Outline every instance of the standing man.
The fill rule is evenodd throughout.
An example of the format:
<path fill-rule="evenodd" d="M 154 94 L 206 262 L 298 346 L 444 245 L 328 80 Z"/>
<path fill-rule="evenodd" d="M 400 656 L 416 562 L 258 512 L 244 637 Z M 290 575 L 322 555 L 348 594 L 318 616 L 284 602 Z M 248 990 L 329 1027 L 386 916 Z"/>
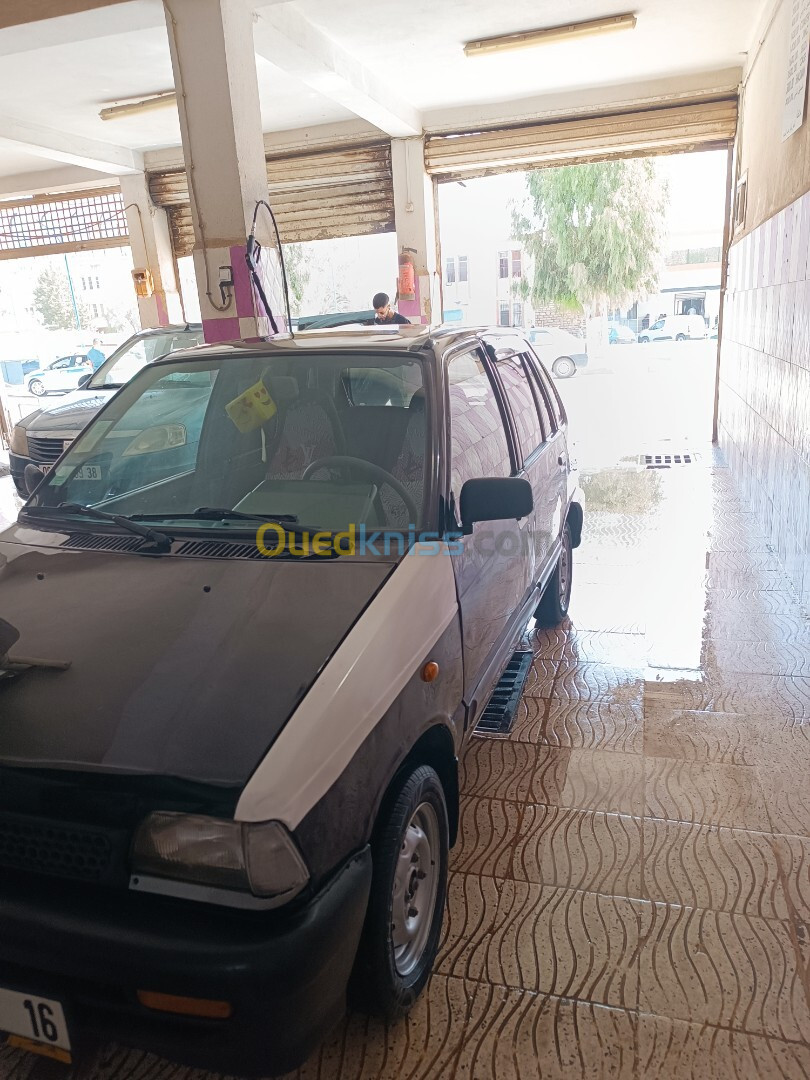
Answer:
<path fill-rule="evenodd" d="M 409 324 L 409 320 L 401 314 L 394 312 L 390 305 L 390 300 L 388 295 L 380 291 L 373 297 L 372 304 L 376 314 L 374 322 L 381 325 L 402 324 Z"/>
<path fill-rule="evenodd" d="M 91 349 L 87 352 L 87 359 L 91 362 L 94 371 L 97 371 L 101 365 L 105 362 L 106 358 L 104 354 L 99 347 L 101 343 L 100 339 L 96 338 L 93 342 Z"/>

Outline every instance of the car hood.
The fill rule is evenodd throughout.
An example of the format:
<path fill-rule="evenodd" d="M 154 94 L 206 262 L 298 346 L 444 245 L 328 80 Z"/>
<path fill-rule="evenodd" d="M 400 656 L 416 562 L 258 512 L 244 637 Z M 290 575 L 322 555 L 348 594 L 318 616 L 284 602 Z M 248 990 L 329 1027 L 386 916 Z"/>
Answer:
<path fill-rule="evenodd" d="M 25 431 L 33 436 L 64 435 L 78 434 L 109 400 L 113 392 L 104 390 L 86 391 L 81 390 L 67 395 L 56 405 L 43 406 L 29 414 L 20 421 L 20 425 Z"/>
<path fill-rule="evenodd" d="M 261 560 L 161 557 L 59 548 L 69 537 L 15 525 L 0 536 L 0 613 L 20 634 L 9 655 L 69 663 L 68 670 L 30 668 L 0 682 L 0 764 L 178 777 L 210 784 L 244 785 L 314 679 L 393 568 L 393 562 L 381 560 Z"/>

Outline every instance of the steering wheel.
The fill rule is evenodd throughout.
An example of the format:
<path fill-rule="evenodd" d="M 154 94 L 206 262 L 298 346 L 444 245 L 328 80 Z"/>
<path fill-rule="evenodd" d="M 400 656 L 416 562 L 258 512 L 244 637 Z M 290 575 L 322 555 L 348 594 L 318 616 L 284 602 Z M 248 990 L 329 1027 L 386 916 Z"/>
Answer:
<path fill-rule="evenodd" d="M 302 473 L 302 479 L 307 480 L 320 468 L 349 466 L 364 472 L 370 477 L 391 487 L 404 503 L 414 525 L 418 517 L 419 511 L 414 500 L 408 491 L 391 473 L 379 466 L 364 459 L 346 455 L 330 455 L 310 463 Z"/>

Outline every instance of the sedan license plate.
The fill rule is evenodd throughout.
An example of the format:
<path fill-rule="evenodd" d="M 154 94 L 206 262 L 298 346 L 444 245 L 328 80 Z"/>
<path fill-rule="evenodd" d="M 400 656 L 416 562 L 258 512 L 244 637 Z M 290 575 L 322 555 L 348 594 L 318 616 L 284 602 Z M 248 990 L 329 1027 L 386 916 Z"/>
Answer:
<path fill-rule="evenodd" d="M 0 1030 L 23 1038 L 14 1041 L 16 1045 L 28 1042 L 39 1044 L 42 1048 L 69 1052 L 71 1047 L 69 1035 L 62 1006 L 58 1001 L 0 988 Z M 54 1053 L 50 1056 L 63 1057 Z"/>

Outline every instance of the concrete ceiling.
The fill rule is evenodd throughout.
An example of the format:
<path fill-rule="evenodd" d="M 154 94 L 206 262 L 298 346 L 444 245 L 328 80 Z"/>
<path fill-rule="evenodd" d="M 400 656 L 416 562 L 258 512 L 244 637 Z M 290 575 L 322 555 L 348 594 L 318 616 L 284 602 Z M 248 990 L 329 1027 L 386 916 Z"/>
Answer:
<path fill-rule="evenodd" d="M 639 0 L 634 6 L 613 0 L 513 0 L 507 7 L 487 0 L 391 0 L 382 5 L 366 0 L 336 5 L 333 0 L 279 0 L 258 7 L 255 36 L 263 121 L 265 132 L 355 130 L 359 118 L 369 129 L 405 136 L 425 128 L 460 127 L 615 102 L 652 99 L 734 86 L 767 0 Z M 105 122 L 98 117 L 99 109 L 106 104 L 172 89 L 173 81 L 161 0 L 135 0 L 26 23 L 24 0 L 4 0 L 4 13 L 21 12 L 17 25 L 0 25 L 0 195 L 15 192 L 49 168 L 67 184 L 142 168 L 143 153 L 180 145 L 179 123 L 174 107 Z M 639 24 L 633 32 L 468 60 L 461 47 L 469 39 L 612 14 L 635 9 Z M 46 5 L 48 15 L 60 7 L 56 0 Z"/>

